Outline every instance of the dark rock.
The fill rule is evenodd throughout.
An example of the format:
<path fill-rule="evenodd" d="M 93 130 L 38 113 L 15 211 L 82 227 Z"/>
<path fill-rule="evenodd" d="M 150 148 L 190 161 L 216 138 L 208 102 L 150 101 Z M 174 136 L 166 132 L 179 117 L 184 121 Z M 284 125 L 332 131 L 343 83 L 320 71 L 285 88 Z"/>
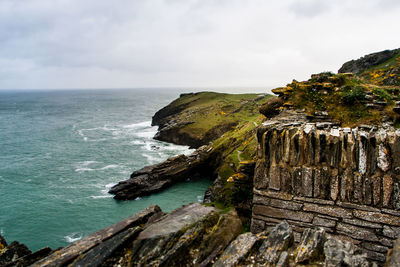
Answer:
<path fill-rule="evenodd" d="M 195 223 L 209 216 L 213 216 L 216 212 L 214 208 L 202 206 L 198 203 L 194 203 L 175 210 L 149 226 L 141 232 L 137 238 L 133 243 L 132 261 L 137 265 L 141 266 L 148 265 L 159 265 L 161 261 L 161 257 L 168 252 L 177 241 L 187 229 L 193 227 Z"/>
<path fill-rule="evenodd" d="M 355 74 L 358 74 L 374 66 L 376 66 L 382 63 L 396 55 L 400 50 L 400 49 L 397 49 L 393 50 L 387 50 L 367 55 L 361 58 L 356 60 L 352 60 L 343 64 L 341 68 L 338 71 L 338 73 L 346 73 L 351 72 Z"/>
<path fill-rule="evenodd" d="M 86 253 L 80 256 L 72 263 L 67 266 L 71 267 L 92 267 L 103 266 L 104 262 L 116 252 L 117 250 L 122 248 L 127 242 L 131 240 L 138 235 L 142 228 L 138 226 L 130 228 L 120 233 L 101 243 L 97 246 L 90 250 Z"/>
<path fill-rule="evenodd" d="M 393 249 L 389 250 L 387 254 L 386 260 L 385 267 L 399 267 L 400 265 L 400 238 L 396 240 L 393 245 Z"/>
<path fill-rule="evenodd" d="M 19 258 L 16 260 L 9 263 L 4 266 L 8 267 L 19 267 L 28 266 L 46 257 L 51 253 L 53 252 L 50 247 L 45 247 L 35 252 Z"/>
<path fill-rule="evenodd" d="M 205 168 L 210 155 L 207 151 L 207 147 L 202 147 L 194 152 L 189 156 L 181 155 L 170 158 L 164 162 L 146 167 L 132 173 L 130 179 L 120 182 L 109 190 L 109 194 L 115 194 L 114 198 L 119 200 L 134 199 L 138 197 L 149 195 L 162 190 L 178 182 L 183 181 L 189 178 L 198 176 L 206 170 L 210 170 L 209 168 Z"/>
<path fill-rule="evenodd" d="M 199 252 L 198 259 L 194 261 L 198 262 L 201 260 L 205 263 L 203 259 L 212 259 L 217 255 L 213 252 L 219 252 L 226 248 L 230 242 L 236 238 L 239 234 L 243 232 L 242 223 L 235 210 L 231 209 L 228 213 L 221 215 L 219 220 L 216 226 L 212 228 L 212 230 L 204 236 L 202 241 L 199 247 Z M 210 258 L 209 255 L 215 255 L 215 256 Z"/>
<path fill-rule="evenodd" d="M 0 234 L 0 253 L 2 249 L 8 246 L 6 241 L 4 237 Z"/>
<path fill-rule="evenodd" d="M 309 261 L 321 260 L 323 251 L 323 247 L 325 240 L 325 230 L 322 228 L 318 228 L 316 229 L 306 229 L 303 233 L 300 243 L 296 250 L 297 254 L 295 261 L 298 263 Z"/>
<path fill-rule="evenodd" d="M 280 109 L 279 108 L 283 105 L 284 101 L 279 97 L 273 97 L 275 98 L 270 98 L 266 103 L 259 107 L 259 112 L 268 118 L 274 117 L 280 113 Z"/>
<path fill-rule="evenodd" d="M 247 257 L 254 244 L 258 240 L 257 236 L 251 233 L 247 233 L 240 235 L 233 241 L 231 243 L 225 250 L 213 266 L 219 267 L 230 266 L 236 266 Z"/>
<path fill-rule="evenodd" d="M 277 263 L 281 256 L 282 252 L 287 250 L 294 242 L 293 232 L 291 228 L 287 222 L 283 220 L 283 222 L 279 224 L 270 232 L 268 236 L 264 241 L 259 249 L 256 261 L 261 264 L 269 264 L 273 265 Z"/>
<path fill-rule="evenodd" d="M 110 226 L 90 235 L 85 237 L 78 241 L 62 249 L 56 253 L 51 254 L 47 257 L 35 263 L 33 266 L 62 266 L 70 263 L 79 256 L 90 250 L 99 244 L 103 242 L 113 236 L 129 228 L 144 224 L 151 218 L 154 216 L 162 214 L 161 210 L 158 206 L 154 205 L 148 208 L 125 219 L 115 224 Z"/>
<path fill-rule="evenodd" d="M 14 241 L 6 247 L 1 250 L 0 251 L 0 266 L 4 266 L 20 258 L 30 254 L 32 253 L 27 247 L 27 246 L 16 241 Z"/>
<path fill-rule="evenodd" d="M 353 244 L 349 242 L 343 241 L 333 238 L 328 238 L 324 245 L 325 263 L 325 267 L 348 266 L 357 266 L 361 267 L 366 266 L 370 266 L 367 260 L 367 255 L 360 252 Z"/>

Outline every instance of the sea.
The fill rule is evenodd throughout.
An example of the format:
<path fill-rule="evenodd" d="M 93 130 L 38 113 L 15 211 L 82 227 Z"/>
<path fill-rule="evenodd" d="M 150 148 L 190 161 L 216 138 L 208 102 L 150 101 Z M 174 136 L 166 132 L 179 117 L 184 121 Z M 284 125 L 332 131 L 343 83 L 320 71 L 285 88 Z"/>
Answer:
<path fill-rule="evenodd" d="M 87 235 L 119 221 L 153 204 L 157 204 L 166 212 L 192 202 L 202 202 L 204 193 L 211 181 L 207 179 L 187 180 L 171 187 L 159 193 L 129 201 L 115 201 L 107 191 L 115 184 L 130 177 L 131 172 L 147 165 L 159 163 L 174 155 L 191 153 L 190 148 L 153 140 L 157 127 L 151 127 L 151 118 L 154 113 L 178 97 L 182 90 L 174 89 L 103 89 L 101 90 L 72 90 L 0 91 L 0 232 L 9 243 L 15 240 L 25 244 L 33 251 L 48 246 L 54 249 L 78 240 Z"/>

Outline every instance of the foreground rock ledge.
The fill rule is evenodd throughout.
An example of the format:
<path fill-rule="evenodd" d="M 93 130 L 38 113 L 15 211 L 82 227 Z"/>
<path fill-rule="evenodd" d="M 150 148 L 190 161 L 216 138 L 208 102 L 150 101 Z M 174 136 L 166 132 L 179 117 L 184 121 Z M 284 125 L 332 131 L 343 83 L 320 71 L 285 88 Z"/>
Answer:
<path fill-rule="evenodd" d="M 298 244 L 294 244 L 294 231 L 288 222 L 284 221 L 280 222 L 276 226 L 258 234 L 244 233 L 240 219 L 234 209 L 224 213 L 215 208 L 195 203 L 179 208 L 168 214 L 164 214 L 159 207 L 154 205 L 122 221 L 88 236 L 62 249 L 31 265 L 32 266 L 182 266 L 354 266 L 378 266 L 369 260 L 364 252 L 353 244 L 339 239 L 329 234 L 322 228 L 307 228 Z M 399 266 L 397 261 L 400 249 L 399 240 L 389 254 L 386 266 Z M 7 266 L 27 266 L 9 264 Z"/>

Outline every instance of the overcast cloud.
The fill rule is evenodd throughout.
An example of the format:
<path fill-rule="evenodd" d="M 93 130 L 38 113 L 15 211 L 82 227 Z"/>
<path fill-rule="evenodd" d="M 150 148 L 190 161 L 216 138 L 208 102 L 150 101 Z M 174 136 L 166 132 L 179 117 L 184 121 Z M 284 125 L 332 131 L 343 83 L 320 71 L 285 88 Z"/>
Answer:
<path fill-rule="evenodd" d="M 313 73 L 325 71 L 336 71 L 344 62 L 373 52 L 400 47 L 400 36 L 397 31 L 400 24 L 400 0 L 357 0 L 353 1 L 313 0 L 284 0 L 278 1 L 256 0 L 96 0 L 0 0 L 0 89 L 93 88 L 178 87 L 219 87 L 223 86 L 248 87 L 275 87 L 284 85 L 293 79 L 305 80 Z"/>

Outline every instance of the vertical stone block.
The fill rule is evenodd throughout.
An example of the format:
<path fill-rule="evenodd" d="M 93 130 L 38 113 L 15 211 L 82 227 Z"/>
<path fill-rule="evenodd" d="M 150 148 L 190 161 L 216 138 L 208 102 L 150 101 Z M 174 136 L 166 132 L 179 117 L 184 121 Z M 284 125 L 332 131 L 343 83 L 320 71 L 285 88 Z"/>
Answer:
<path fill-rule="evenodd" d="M 280 174 L 280 169 L 279 167 L 275 165 L 276 166 L 271 166 L 269 172 L 269 189 L 280 191 L 281 187 L 280 181 L 281 183 Z"/>
<path fill-rule="evenodd" d="M 329 195 L 329 188 L 331 184 L 331 180 L 328 171 L 328 167 L 324 166 L 325 167 L 319 168 L 314 170 L 314 180 L 313 191 L 314 189 L 313 195 L 314 197 L 323 199 L 327 199 Z"/>
<path fill-rule="evenodd" d="M 392 164 L 393 172 L 397 173 L 395 174 L 400 174 L 399 170 L 400 168 L 400 131 L 396 131 L 392 142 L 391 140 L 390 144 L 392 159 Z M 397 171 L 396 169 L 397 167 Z"/>
<path fill-rule="evenodd" d="M 293 171 L 293 187 L 292 185 L 294 195 L 299 196 L 301 195 L 302 181 L 302 168 L 300 167 L 295 167 Z"/>
<path fill-rule="evenodd" d="M 337 176 L 331 176 L 330 179 L 330 198 L 334 201 L 336 201 L 338 199 L 339 193 L 339 177 Z"/>
<path fill-rule="evenodd" d="M 366 173 L 367 167 L 367 143 L 368 133 L 364 132 L 360 132 L 359 135 L 358 143 L 359 147 L 358 146 L 359 151 L 358 156 L 358 172 L 363 175 L 367 174 Z"/>
<path fill-rule="evenodd" d="M 353 198 L 354 184 L 354 180 L 352 171 L 350 168 L 346 168 L 343 173 L 340 177 L 340 199 L 345 202 L 351 202 Z M 361 193 L 361 186 L 360 188 L 360 195 Z"/>
<path fill-rule="evenodd" d="M 356 203 L 363 203 L 362 195 L 363 189 L 363 175 L 359 173 L 355 173 L 353 177 L 354 177 L 354 188 L 353 201 Z"/>
<path fill-rule="evenodd" d="M 321 131 L 320 130 L 319 139 L 319 163 L 327 162 L 326 161 L 327 140 L 326 133 L 322 131 Z"/>
<path fill-rule="evenodd" d="M 268 187 L 269 181 L 268 170 L 266 164 L 267 163 L 263 160 L 258 160 L 256 163 L 255 171 L 254 176 L 254 185 L 256 189 L 264 189 Z"/>
<path fill-rule="evenodd" d="M 372 190 L 373 186 L 373 182 L 370 176 L 368 176 L 368 175 L 364 177 L 363 182 L 363 196 L 362 203 L 366 205 L 371 205 L 372 203 L 372 196 L 373 192 Z"/>
<path fill-rule="evenodd" d="M 291 148 L 290 165 L 293 166 L 297 166 L 299 161 L 300 155 L 300 151 L 299 136 L 299 132 L 296 131 L 291 138 Z"/>
<path fill-rule="evenodd" d="M 393 184 L 393 197 L 392 204 L 394 209 L 399 210 L 400 210 L 400 186 L 398 182 L 397 182 Z"/>
<path fill-rule="evenodd" d="M 283 140 L 284 140 L 283 144 L 284 148 L 282 161 L 283 160 L 285 163 L 289 163 L 290 159 L 290 152 L 291 154 L 290 147 L 290 135 L 288 130 L 284 130 L 283 133 Z"/>
<path fill-rule="evenodd" d="M 391 176 L 387 174 L 383 176 L 383 206 L 385 206 L 386 207 L 390 205 L 390 202 L 393 190 L 393 180 Z"/>
<path fill-rule="evenodd" d="M 382 179 L 380 175 L 375 175 L 371 177 L 373 188 L 373 202 L 374 206 L 378 206 L 381 202 L 381 195 L 382 197 L 381 188 Z"/>
<path fill-rule="evenodd" d="M 376 157 L 376 138 L 374 133 L 372 133 L 370 134 L 369 143 L 369 153 L 368 151 L 369 171 L 370 175 L 374 175 L 376 171 L 377 158 Z"/>
<path fill-rule="evenodd" d="M 292 194 L 292 181 L 291 172 L 286 168 L 282 168 L 280 169 L 281 185 L 281 192 L 285 193 Z"/>
<path fill-rule="evenodd" d="M 378 145 L 378 153 L 377 164 L 378 168 L 382 170 L 384 172 L 388 171 L 390 167 L 390 165 L 388 157 L 389 151 L 387 147 L 382 143 Z"/>
<path fill-rule="evenodd" d="M 313 195 L 313 171 L 311 168 L 307 167 L 303 167 L 302 186 L 302 195 L 308 197 L 312 197 Z"/>

